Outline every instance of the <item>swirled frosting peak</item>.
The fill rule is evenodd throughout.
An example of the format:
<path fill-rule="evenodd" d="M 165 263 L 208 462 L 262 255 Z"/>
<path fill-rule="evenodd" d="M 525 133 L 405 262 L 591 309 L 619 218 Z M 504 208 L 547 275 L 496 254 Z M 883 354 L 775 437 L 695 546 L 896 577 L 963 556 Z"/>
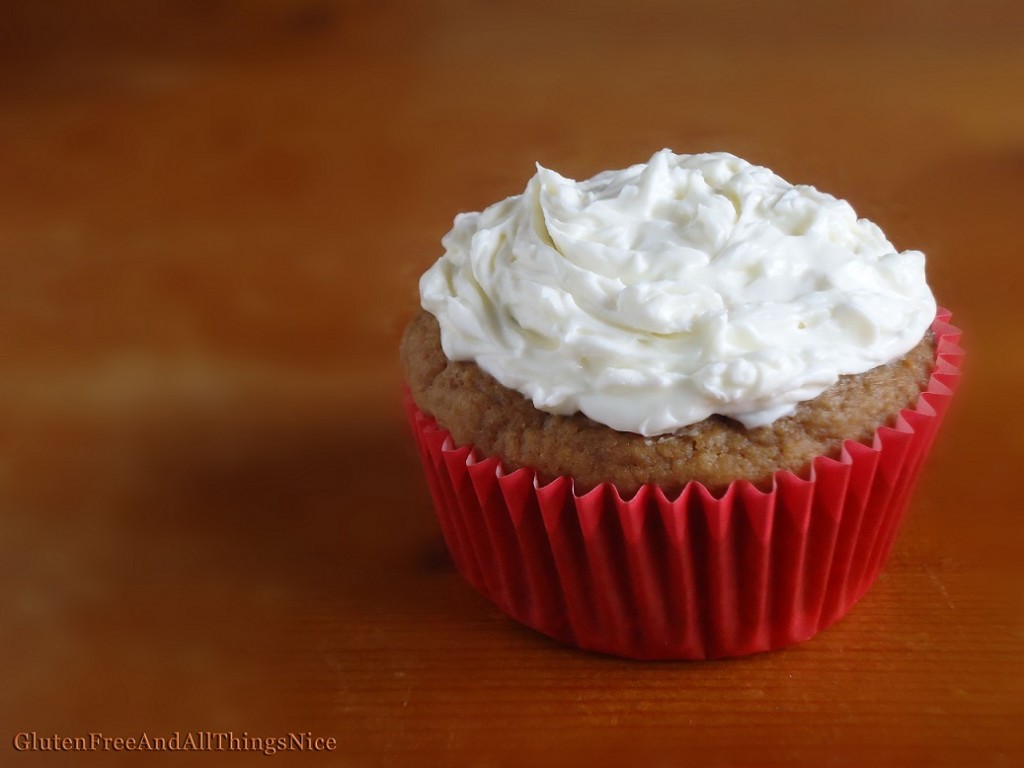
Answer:
<path fill-rule="evenodd" d="M 750 428 L 769 424 L 836 383 L 840 375 L 860 373 L 904 355 L 920 341 L 935 315 L 936 304 L 925 280 L 925 256 L 919 251 L 898 252 L 874 223 L 857 217 L 850 204 L 808 186 L 789 184 L 769 170 L 725 153 L 678 155 L 663 149 L 644 163 L 577 182 L 539 166 L 523 192 L 475 213 L 460 214 L 443 240 L 445 254 L 421 277 L 421 303 L 439 322 L 443 350 L 450 360 L 472 360 L 501 383 L 529 397 L 537 408 L 557 415 L 578 412 L 615 429 L 650 436 L 674 432 L 716 413 L 730 417 Z"/>

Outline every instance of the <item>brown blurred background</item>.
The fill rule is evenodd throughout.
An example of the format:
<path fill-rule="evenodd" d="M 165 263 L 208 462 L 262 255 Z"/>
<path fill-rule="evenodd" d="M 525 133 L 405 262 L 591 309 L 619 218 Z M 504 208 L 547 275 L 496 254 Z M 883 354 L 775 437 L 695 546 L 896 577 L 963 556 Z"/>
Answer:
<path fill-rule="evenodd" d="M 106 765 L 111 755 L 16 754 L 14 733 L 138 735 L 200 730 L 337 737 L 339 748 L 312 761 L 346 766 L 568 764 L 580 755 L 655 764 L 1019 765 L 1024 759 L 1024 546 L 1016 473 L 1023 457 L 1019 392 L 1024 380 L 1020 214 L 1024 169 L 1024 7 L 1019 2 L 543 2 L 101 1 L 4 3 L 0 15 L 0 764 Z M 416 278 L 435 258 L 453 216 L 520 191 L 537 160 L 573 177 L 643 161 L 664 145 L 680 152 L 726 150 L 850 200 L 900 247 L 925 250 L 934 291 L 965 331 L 969 370 L 882 580 L 846 620 L 804 645 L 779 653 L 714 664 L 635 664 L 564 649 L 506 619 L 460 581 L 446 560 L 399 406 L 398 334 L 417 304 Z M 253 755 L 122 755 L 134 765 L 247 763 Z"/>

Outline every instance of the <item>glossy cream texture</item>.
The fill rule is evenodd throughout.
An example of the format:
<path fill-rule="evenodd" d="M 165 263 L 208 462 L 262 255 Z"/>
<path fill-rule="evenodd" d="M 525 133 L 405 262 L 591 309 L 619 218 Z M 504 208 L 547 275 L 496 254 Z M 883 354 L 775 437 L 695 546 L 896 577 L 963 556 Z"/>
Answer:
<path fill-rule="evenodd" d="M 539 166 L 524 192 L 476 213 L 459 214 L 443 242 L 446 252 L 420 279 L 421 304 L 439 321 L 443 351 L 450 360 L 472 360 L 505 386 L 523 393 L 538 409 L 557 414 L 580 413 L 617 430 L 652 436 L 678 431 L 715 413 L 730 417 L 750 428 L 769 424 L 834 384 L 840 375 L 860 373 L 904 355 L 921 340 L 935 315 L 936 303 L 925 281 L 925 257 L 918 251 L 897 252 L 875 224 L 857 217 L 849 204 L 808 186 L 793 186 L 770 171 L 724 153 L 677 155 L 663 149 L 646 163 L 576 182 Z"/>

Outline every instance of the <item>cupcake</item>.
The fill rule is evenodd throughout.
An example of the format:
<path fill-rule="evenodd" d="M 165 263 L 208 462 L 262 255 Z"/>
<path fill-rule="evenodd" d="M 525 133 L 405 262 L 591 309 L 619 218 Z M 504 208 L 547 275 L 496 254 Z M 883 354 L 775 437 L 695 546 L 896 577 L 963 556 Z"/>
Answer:
<path fill-rule="evenodd" d="M 923 253 L 896 250 L 877 226 L 856 216 L 850 204 L 724 153 L 678 155 L 663 149 L 645 163 L 577 182 L 539 166 L 523 192 L 477 213 L 460 214 L 443 242 L 445 253 L 420 279 L 421 310 L 410 321 L 400 346 L 407 382 L 406 405 L 445 540 L 461 575 L 509 616 L 558 640 L 591 650 L 636 658 L 719 658 L 773 649 L 807 639 L 845 614 L 873 583 L 882 567 L 958 375 L 958 335 L 926 284 Z"/>

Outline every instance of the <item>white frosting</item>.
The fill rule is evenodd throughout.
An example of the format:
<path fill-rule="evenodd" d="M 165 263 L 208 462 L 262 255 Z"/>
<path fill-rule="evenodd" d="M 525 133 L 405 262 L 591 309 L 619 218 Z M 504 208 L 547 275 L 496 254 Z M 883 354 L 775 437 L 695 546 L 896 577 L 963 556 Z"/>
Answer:
<path fill-rule="evenodd" d="M 662 149 L 649 162 L 575 182 L 540 166 L 524 192 L 476 213 L 460 214 L 443 240 L 446 252 L 423 276 L 420 283 L 422 306 L 438 318 L 443 350 L 451 360 L 472 360 L 504 385 L 530 398 L 538 409 L 557 414 L 581 413 L 615 429 L 650 436 L 673 432 L 718 413 L 753 427 L 769 424 L 835 383 L 840 375 L 860 373 L 904 355 L 920 341 L 934 317 L 937 305 L 925 281 L 925 256 L 919 251 L 897 252 L 875 224 L 857 217 L 849 204 L 808 186 L 791 185 L 770 171 L 725 153 L 678 155 Z"/>

